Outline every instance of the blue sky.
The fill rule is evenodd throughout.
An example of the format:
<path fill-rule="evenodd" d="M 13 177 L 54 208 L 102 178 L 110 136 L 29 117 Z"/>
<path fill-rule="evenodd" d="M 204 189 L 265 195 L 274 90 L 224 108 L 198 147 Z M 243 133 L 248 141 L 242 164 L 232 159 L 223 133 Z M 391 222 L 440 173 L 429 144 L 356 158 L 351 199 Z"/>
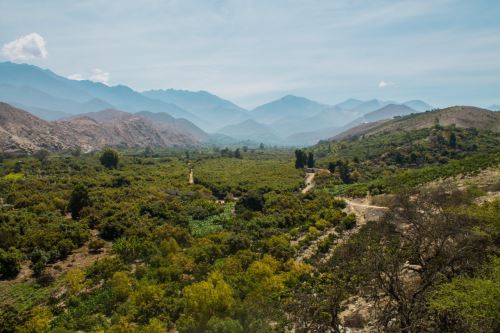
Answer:
<path fill-rule="evenodd" d="M 209 91 L 249 108 L 287 94 L 296 94 L 326 103 L 335 103 L 350 97 L 362 99 L 376 98 L 401 101 L 411 99 L 422 99 L 436 106 L 463 104 L 483 106 L 500 103 L 500 0 L 419 0 L 411 1 L 311 0 L 307 1 L 283 0 L 206 0 L 120 1 L 98 0 L 73 1 L 69 0 L 35 1 L 1 0 L 0 5 L 0 59 L 31 63 L 52 70 L 61 75 L 127 85 L 138 90 L 168 88 Z"/>

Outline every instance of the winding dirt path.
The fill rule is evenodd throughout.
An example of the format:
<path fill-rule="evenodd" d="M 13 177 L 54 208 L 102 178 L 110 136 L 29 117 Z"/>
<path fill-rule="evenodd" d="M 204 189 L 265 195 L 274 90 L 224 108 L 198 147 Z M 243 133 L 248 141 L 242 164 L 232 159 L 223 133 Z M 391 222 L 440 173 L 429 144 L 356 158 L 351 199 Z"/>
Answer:
<path fill-rule="evenodd" d="M 320 260 L 320 262 L 326 262 L 331 258 L 336 247 L 346 242 L 352 235 L 356 234 L 367 221 L 377 221 L 387 212 L 388 207 L 372 205 L 369 203 L 370 199 L 369 197 L 353 199 L 344 197 L 339 197 L 347 203 L 347 207 L 342 210 L 348 214 L 353 213 L 356 217 L 356 225 L 353 229 L 345 231 L 341 233 L 337 232 L 335 226 L 329 228 L 298 253 L 295 260 L 302 262 L 312 257 L 317 254 L 320 242 L 327 238 L 332 234 L 336 236 L 328 251 Z M 314 182 L 310 180 L 308 185 L 307 176 L 306 179 L 306 183 L 307 185 L 302 192 L 307 189 L 306 192 L 314 188 Z M 292 241 L 291 244 L 296 246 L 303 239 L 308 235 L 304 234 L 297 239 Z M 312 179 L 314 178 L 314 174 L 312 174 Z"/>
<path fill-rule="evenodd" d="M 313 189 L 315 185 L 314 181 L 315 173 L 313 172 L 309 173 L 306 173 L 305 179 L 304 184 L 305 182 L 305 186 L 302 190 L 301 193 L 304 194 L 308 192 Z"/>
<path fill-rule="evenodd" d="M 379 220 L 382 216 L 388 209 L 389 207 L 372 205 L 369 203 L 370 199 L 369 197 L 352 199 L 345 197 L 339 197 L 343 200 L 348 204 L 344 210 L 347 214 L 352 213 L 356 215 L 357 221 L 357 225 L 361 224 L 365 224 L 367 220 Z"/>
<path fill-rule="evenodd" d="M 189 184 L 192 185 L 194 184 L 194 175 L 192 167 L 190 170 L 189 177 Z"/>

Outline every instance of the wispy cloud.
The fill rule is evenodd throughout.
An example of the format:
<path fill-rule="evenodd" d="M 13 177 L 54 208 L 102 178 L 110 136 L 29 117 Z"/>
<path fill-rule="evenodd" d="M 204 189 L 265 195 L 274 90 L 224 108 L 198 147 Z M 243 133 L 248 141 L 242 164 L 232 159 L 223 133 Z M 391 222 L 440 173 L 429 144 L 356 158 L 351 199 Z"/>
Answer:
<path fill-rule="evenodd" d="M 7 43 L 2 47 L 2 54 L 7 58 L 14 61 L 19 60 L 27 60 L 41 58 L 47 58 L 48 54 L 44 38 L 37 33 L 33 33 L 26 35 Z"/>
<path fill-rule="evenodd" d="M 26 29 L 40 32 L 50 45 L 50 59 L 45 60 L 43 65 L 66 75 L 80 73 L 82 78 L 110 82 L 110 77 L 102 73 L 91 73 L 90 69 L 98 67 L 112 74 L 112 81 L 126 84 L 138 90 L 169 87 L 215 92 L 247 107 L 253 107 L 264 99 L 277 98 L 284 94 L 291 93 L 331 103 L 351 97 L 362 99 L 378 98 L 405 100 L 423 98 L 435 105 L 443 106 L 449 103 L 481 103 L 496 104 L 500 82 L 500 3 L 496 1 L 438 0 L 404 1 L 382 0 L 316 0 L 312 1 L 294 0 L 205 0 L 135 1 L 105 2 L 98 0 L 67 2 L 53 2 L 0 0 L 0 45 L 26 33 Z"/>
<path fill-rule="evenodd" d="M 109 72 L 106 72 L 98 68 L 96 68 L 92 70 L 92 73 L 89 78 L 92 81 L 98 82 L 106 84 L 109 84 L 110 75 Z"/>
<path fill-rule="evenodd" d="M 83 75 L 81 74 L 76 73 L 76 74 L 69 75 L 68 78 L 68 79 L 75 80 L 79 81 L 84 80 Z"/>
<path fill-rule="evenodd" d="M 387 82 L 383 80 L 381 80 L 378 85 L 379 88 L 385 88 L 385 87 L 394 85 L 394 83 L 392 82 Z"/>
<path fill-rule="evenodd" d="M 89 80 L 102 83 L 108 85 L 109 85 L 110 75 L 110 73 L 98 68 L 94 68 L 88 76 L 86 76 L 80 73 L 76 73 L 68 76 L 69 79 L 74 80 L 80 81 L 83 80 Z"/>

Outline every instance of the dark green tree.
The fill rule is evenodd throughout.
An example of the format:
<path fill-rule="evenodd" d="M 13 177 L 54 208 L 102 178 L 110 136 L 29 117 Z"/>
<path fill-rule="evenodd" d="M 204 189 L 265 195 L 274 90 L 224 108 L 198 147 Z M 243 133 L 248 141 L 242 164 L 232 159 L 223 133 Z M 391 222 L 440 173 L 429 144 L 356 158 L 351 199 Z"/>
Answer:
<path fill-rule="evenodd" d="M 451 132 L 449 139 L 449 146 L 454 149 L 456 148 L 456 136 L 454 132 Z"/>
<path fill-rule="evenodd" d="M 80 213 L 83 208 L 90 205 L 90 200 L 88 191 L 87 187 L 81 184 L 77 184 L 72 191 L 68 205 L 68 209 L 70 210 L 72 218 L 77 220 L 80 216 Z"/>
<path fill-rule="evenodd" d="M 152 157 L 154 153 L 153 149 L 152 148 L 148 146 L 148 147 L 145 148 L 144 155 L 146 157 Z"/>
<path fill-rule="evenodd" d="M 307 162 L 307 166 L 310 168 L 314 168 L 315 164 L 314 156 L 312 152 L 310 152 L 308 153 Z"/>
<path fill-rule="evenodd" d="M 304 167 L 306 164 L 307 157 L 305 153 L 302 150 L 298 149 L 296 150 L 295 151 L 295 158 L 296 156 L 295 166 L 297 169 L 304 168 Z"/>
<path fill-rule="evenodd" d="M 352 183 L 352 180 L 350 176 L 350 171 L 349 167 L 347 163 L 342 163 L 340 160 L 339 162 L 338 160 L 337 165 L 339 172 L 340 177 L 343 183 L 348 184 Z"/>
<path fill-rule="evenodd" d="M 329 162 L 328 166 L 328 170 L 332 173 L 334 173 L 336 168 L 336 164 L 333 162 Z"/>
<path fill-rule="evenodd" d="M 81 155 L 82 151 L 80 147 L 77 147 L 75 148 L 70 151 L 71 155 L 75 157 L 79 157 Z"/>
<path fill-rule="evenodd" d="M 14 278 L 18 273 L 20 269 L 20 264 L 22 259 L 22 255 L 20 251 L 12 247 L 7 251 L 0 248 L 0 278 Z"/>
<path fill-rule="evenodd" d="M 116 169 L 118 165 L 119 157 L 118 152 L 115 150 L 110 148 L 106 148 L 100 157 L 100 161 L 102 165 L 109 169 L 114 168 Z"/>
<path fill-rule="evenodd" d="M 262 211 L 262 210 L 264 206 L 264 199 L 262 194 L 256 191 L 251 191 L 241 197 L 237 203 L 235 208 L 237 212 L 242 211 L 242 209 L 245 209 L 253 211 Z"/>
<path fill-rule="evenodd" d="M 237 148 L 234 153 L 234 157 L 237 158 L 242 158 L 241 153 L 239 148 Z"/>
<path fill-rule="evenodd" d="M 41 162 L 43 163 L 44 162 L 48 159 L 49 153 L 47 150 L 43 149 L 37 151 L 32 155 Z"/>

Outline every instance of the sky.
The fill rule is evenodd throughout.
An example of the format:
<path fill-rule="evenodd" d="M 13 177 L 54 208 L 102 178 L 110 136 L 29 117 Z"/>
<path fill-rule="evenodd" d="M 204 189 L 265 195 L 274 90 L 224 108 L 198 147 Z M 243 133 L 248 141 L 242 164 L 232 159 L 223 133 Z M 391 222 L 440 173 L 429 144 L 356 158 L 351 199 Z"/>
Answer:
<path fill-rule="evenodd" d="M 416 0 L 412 1 L 362 0 L 136 0 L 77 0 L 0 0 L 0 60 L 34 64 L 73 79 L 89 79 L 113 85 L 124 84 L 137 90 L 166 89 L 206 90 L 249 109 L 287 94 L 303 96 L 327 104 L 334 104 L 348 98 L 369 99 L 375 98 L 399 101 L 422 99 L 434 106 L 465 105 L 487 106 L 500 103 L 500 0 Z"/>

